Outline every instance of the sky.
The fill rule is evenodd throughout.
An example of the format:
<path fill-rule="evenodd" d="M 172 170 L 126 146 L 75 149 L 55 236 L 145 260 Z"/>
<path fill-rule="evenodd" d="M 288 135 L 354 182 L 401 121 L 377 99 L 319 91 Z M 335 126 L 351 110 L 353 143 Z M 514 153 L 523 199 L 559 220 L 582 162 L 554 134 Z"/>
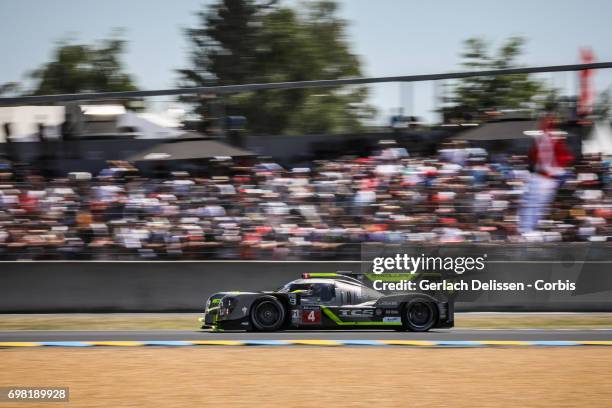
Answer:
<path fill-rule="evenodd" d="M 528 41 L 520 61 L 525 66 L 568 64 L 579 62 L 579 47 L 591 46 L 599 62 L 612 61 L 612 17 L 612 2 L 608 0 L 518 0 L 502 2 L 487 0 L 458 1 L 454 0 L 346 0 L 340 2 L 339 16 L 348 21 L 348 37 L 353 51 L 360 56 L 364 76 L 383 76 L 449 72 L 460 69 L 462 40 L 472 37 L 483 37 L 495 47 L 511 36 L 524 36 Z M 73 38 L 84 44 L 109 37 L 114 28 L 124 28 L 128 47 L 124 59 L 128 72 L 133 75 L 139 87 L 144 90 L 176 87 L 176 69 L 186 66 L 188 61 L 188 44 L 182 30 L 197 23 L 196 13 L 212 0 L 113 0 L 95 1 L 73 0 L 1 0 L 0 5 L 0 84 L 11 81 L 23 82 L 27 74 L 49 60 L 55 44 L 62 39 Z M 428 82 L 405 85 L 402 92 L 399 84 L 381 84 L 370 87 L 370 102 L 379 110 L 378 119 L 382 124 L 403 105 L 405 113 L 419 115 L 430 121 L 436 119 L 433 111 L 436 106 L 434 84 Z M 541 74 L 542 79 L 568 93 L 572 93 L 576 86 L 575 73 Z M 612 70 L 600 70 L 595 76 L 595 86 L 599 93 L 612 84 Z M 298 0 L 284 0 L 284 4 L 295 5 Z"/>

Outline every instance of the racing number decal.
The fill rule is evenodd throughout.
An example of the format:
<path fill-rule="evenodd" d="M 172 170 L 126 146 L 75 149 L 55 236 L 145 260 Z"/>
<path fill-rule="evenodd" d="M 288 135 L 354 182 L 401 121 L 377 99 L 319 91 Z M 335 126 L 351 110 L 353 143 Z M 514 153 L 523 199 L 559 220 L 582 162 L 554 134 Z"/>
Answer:
<path fill-rule="evenodd" d="M 302 322 L 305 324 L 316 324 L 321 322 L 321 311 L 319 310 L 303 310 L 302 313 Z"/>

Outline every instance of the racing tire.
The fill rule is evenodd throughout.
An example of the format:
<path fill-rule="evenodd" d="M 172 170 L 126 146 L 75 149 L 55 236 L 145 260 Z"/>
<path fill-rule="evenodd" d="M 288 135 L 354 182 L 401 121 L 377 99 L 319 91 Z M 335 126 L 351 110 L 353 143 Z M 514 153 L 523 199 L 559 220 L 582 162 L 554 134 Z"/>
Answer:
<path fill-rule="evenodd" d="M 405 330 L 416 332 L 425 332 L 431 329 L 437 323 L 438 315 L 437 306 L 432 302 L 420 298 L 418 299 L 414 299 L 408 302 L 403 308 L 402 317 L 403 326 Z"/>
<path fill-rule="evenodd" d="M 286 317 L 286 308 L 278 299 L 272 296 L 264 296 L 256 301 L 251 308 L 250 316 L 253 329 L 259 331 L 276 331 L 282 328 Z"/>

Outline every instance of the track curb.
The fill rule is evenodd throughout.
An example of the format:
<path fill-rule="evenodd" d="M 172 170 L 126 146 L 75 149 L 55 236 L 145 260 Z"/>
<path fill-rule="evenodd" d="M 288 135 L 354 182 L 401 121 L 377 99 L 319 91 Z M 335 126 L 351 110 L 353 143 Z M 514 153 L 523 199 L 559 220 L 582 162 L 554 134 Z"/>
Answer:
<path fill-rule="evenodd" d="M 612 346 L 612 341 L 521 341 L 487 340 L 468 341 L 456 340 L 428 340 L 424 341 L 414 340 L 324 340 L 298 339 L 296 340 L 201 340 L 167 341 L 152 340 L 138 341 L 57 341 L 35 342 L 0 342 L 0 348 L 41 347 L 140 347 L 148 346 L 175 347 L 228 346 L 262 346 L 266 347 L 289 346 L 331 347 L 348 346 L 402 347 L 417 348 L 477 348 L 510 347 L 552 347 L 593 346 Z"/>

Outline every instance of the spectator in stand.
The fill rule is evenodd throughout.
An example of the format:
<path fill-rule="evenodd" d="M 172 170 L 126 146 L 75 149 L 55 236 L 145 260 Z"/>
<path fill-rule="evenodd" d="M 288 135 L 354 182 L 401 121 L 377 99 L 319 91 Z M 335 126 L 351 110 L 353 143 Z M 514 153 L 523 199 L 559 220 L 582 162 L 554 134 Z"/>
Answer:
<path fill-rule="evenodd" d="M 0 259 L 313 259 L 358 258 L 362 244 L 371 245 L 413 243 L 511 242 L 517 239 L 516 230 L 524 224 L 539 229 L 539 234 L 528 238 L 543 241 L 605 241 L 611 236 L 612 202 L 610 165 L 600 157 L 588 157 L 576 166 L 574 172 L 566 171 L 567 161 L 551 157 L 549 152 L 563 152 L 555 138 L 540 141 L 531 157 L 534 174 L 527 172 L 527 158 L 517 156 L 494 160 L 483 150 L 456 144 L 451 147 L 464 150 L 459 155 L 446 152 L 426 157 L 411 156 L 395 147 L 385 148 L 367 157 L 340 157 L 334 160 L 319 160 L 306 167 L 286 170 L 277 164 L 267 162 L 237 166 L 227 159 L 212 178 L 195 177 L 185 172 L 176 172 L 163 179 L 145 178 L 130 163 L 114 162 L 96 177 L 72 177 L 45 179 L 31 175 L 17 176 L 10 166 L 0 167 Z M 556 202 L 553 194 L 544 199 L 532 182 L 547 177 L 542 174 L 554 175 Z M 545 211 L 530 213 L 527 201 L 537 199 Z M 563 171 L 565 183 L 558 189 L 559 167 Z"/>
<path fill-rule="evenodd" d="M 563 178 L 566 174 L 566 168 L 573 162 L 573 157 L 566 145 L 565 140 L 562 136 L 554 134 L 555 120 L 554 116 L 547 116 L 542 119 L 541 133 L 537 135 L 533 146 L 529 154 L 529 164 L 532 170 L 523 199 L 520 215 L 520 224 L 519 231 L 523 234 L 529 234 L 536 230 L 539 222 L 548 211 L 551 203 Z"/>

